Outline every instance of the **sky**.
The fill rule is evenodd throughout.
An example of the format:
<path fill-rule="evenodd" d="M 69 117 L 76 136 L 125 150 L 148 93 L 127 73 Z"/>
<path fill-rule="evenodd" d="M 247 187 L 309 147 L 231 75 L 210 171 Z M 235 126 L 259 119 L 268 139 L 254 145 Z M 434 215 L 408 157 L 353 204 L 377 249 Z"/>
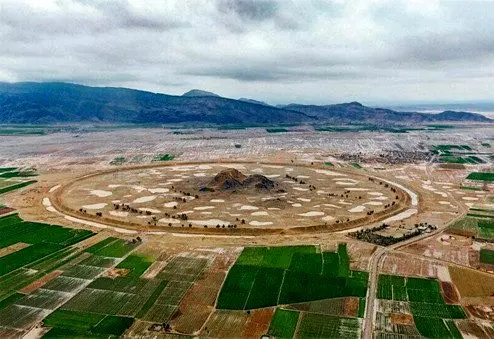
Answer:
<path fill-rule="evenodd" d="M 138 1 L 125 0 L 0 0 L 0 81 L 65 81 L 97 86 L 120 86 L 179 95 L 193 88 L 211 91 L 230 98 L 248 97 L 275 104 L 296 103 L 324 104 L 353 101 L 369 103 L 445 102 L 491 100 L 494 90 L 494 1 L 458 0 L 441 1 L 431 0 L 195 0 Z"/>

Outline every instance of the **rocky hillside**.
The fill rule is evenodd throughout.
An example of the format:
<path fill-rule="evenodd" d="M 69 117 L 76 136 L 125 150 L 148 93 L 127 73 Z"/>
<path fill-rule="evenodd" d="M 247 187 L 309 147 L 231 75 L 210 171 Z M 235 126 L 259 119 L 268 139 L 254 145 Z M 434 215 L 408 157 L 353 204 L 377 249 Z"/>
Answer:
<path fill-rule="evenodd" d="M 364 106 L 356 102 L 324 106 L 292 104 L 280 107 L 271 106 L 249 99 L 236 100 L 220 97 L 213 93 L 196 90 L 190 91 L 182 96 L 175 96 L 123 88 L 93 87 L 64 83 L 0 83 L 0 119 L 1 123 L 30 124 L 64 124 L 79 123 L 132 124 L 167 124 L 222 125 L 226 124 L 243 125 L 267 125 L 313 123 L 349 124 L 353 123 L 384 124 L 401 124 L 405 125 L 435 122 L 482 122 L 489 123 L 493 121 L 479 114 L 449 111 L 438 114 L 429 114 L 409 112 L 398 112 L 391 110 Z"/>

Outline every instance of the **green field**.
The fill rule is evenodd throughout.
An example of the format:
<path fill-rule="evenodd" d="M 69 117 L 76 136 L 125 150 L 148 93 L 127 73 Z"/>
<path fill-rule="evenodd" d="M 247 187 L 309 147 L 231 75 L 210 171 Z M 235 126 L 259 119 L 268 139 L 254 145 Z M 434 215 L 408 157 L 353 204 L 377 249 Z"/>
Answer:
<path fill-rule="evenodd" d="M 76 337 L 112 335 L 119 336 L 123 334 L 127 328 L 131 327 L 134 318 L 98 314 L 87 312 L 79 312 L 63 310 L 59 309 L 48 316 L 43 322 L 44 326 L 52 328 L 45 337 Z"/>
<path fill-rule="evenodd" d="M 29 181 L 28 181 L 20 183 L 5 187 L 1 188 L 0 189 L 0 195 L 8 192 L 22 188 L 37 182 L 36 180 L 31 180 Z"/>
<path fill-rule="evenodd" d="M 166 153 L 168 154 L 159 154 L 155 156 L 154 161 L 170 161 L 174 159 L 175 157 L 175 155 Z"/>
<path fill-rule="evenodd" d="M 124 240 L 110 237 L 94 245 L 86 250 L 88 252 L 99 256 L 106 257 L 120 258 L 123 257 L 136 248 L 139 244 L 129 243 Z"/>
<path fill-rule="evenodd" d="M 490 240 L 494 239 L 494 220 L 491 218 L 480 217 L 476 216 L 467 216 L 464 218 L 457 221 L 447 228 L 453 233 L 464 233 L 483 239 Z"/>
<path fill-rule="evenodd" d="M 129 271 L 126 276 L 129 277 L 133 277 L 137 278 L 141 276 L 154 261 L 152 258 L 139 254 L 132 254 L 127 257 L 120 263 L 115 267 L 120 268 L 128 269 Z"/>
<path fill-rule="evenodd" d="M 414 316 L 415 325 L 420 333 L 422 335 L 429 338 L 462 338 L 460 333 L 453 321 L 433 318 Z"/>
<path fill-rule="evenodd" d="M 360 321 L 356 318 L 347 318 L 311 313 L 307 313 L 302 315 L 297 333 L 297 337 L 308 338 L 359 338 L 360 334 Z"/>
<path fill-rule="evenodd" d="M 362 169 L 363 167 L 358 163 L 350 163 L 351 166 L 357 169 Z"/>
<path fill-rule="evenodd" d="M 296 328 L 299 317 L 299 312 L 277 308 L 274 314 L 269 327 L 268 335 L 273 336 L 279 338 L 293 338 Z"/>
<path fill-rule="evenodd" d="M 427 337 L 436 338 L 457 337 L 458 331 L 453 321 L 447 319 L 465 319 L 466 315 L 461 306 L 446 304 L 441 293 L 441 288 L 438 281 L 434 279 L 385 275 L 380 275 L 378 282 L 378 298 L 383 299 L 409 302 L 408 304 L 415 321 L 416 326 L 421 335 Z"/>
<path fill-rule="evenodd" d="M 256 247 L 245 248 L 235 264 L 230 270 L 218 298 L 218 309 L 251 309 L 272 306 L 348 296 L 365 297 L 367 290 L 368 273 L 364 272 L 353 271 L 349 270 L 349 260 L 345 244 L 340 244 L 337 252 L 319 252 L 315 246 Z"/>
<path fill-rule="evenodd" d="M 494 172 L 472 172 L 465 178 L 468 180 L 482 181 L 486 181 L 490 182 L 494 181 Z"/>
<path fill-rule="evenodd" d="M 492 250 L 482 248 L 481 250 L 480 248 L 480 262 L 482 263 L 494 265 L 494 251 Z"/>

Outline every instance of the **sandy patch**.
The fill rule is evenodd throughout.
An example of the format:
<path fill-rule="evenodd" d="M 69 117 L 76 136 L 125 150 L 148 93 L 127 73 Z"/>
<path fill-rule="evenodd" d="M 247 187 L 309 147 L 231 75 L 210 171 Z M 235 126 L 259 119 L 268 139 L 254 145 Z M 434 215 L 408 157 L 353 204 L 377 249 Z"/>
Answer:
<path fill-rule="evenodd" d="M 93 195 L 100 197 L 107 197 L 113 194 L 113 193 L 109 191 L 99 190 L 92 190 L 89 192 L 92 196 Z"/>
<path fill-rule="evenodd" d="M 342 206 L 338 206 L 333 204 L 323 204 L 324 206 L 329 207 L 336 208 L 340 209 L 341 207 Z"/>
<path fill-rule="evenodd" d="M 206 173 L 202 172 L 198 172 L 200 173 L 194 173 L 193 176 L 198 177 L 206 177 Z"/>
<path fill-rule="evenodd" d="M 281 176 L 278 174 L 272 174 L 270 175 L 265 175 L 265 177 L 270 178 L 276 178 Z"/>
<path fill-rule="evenodd" d="M 57 190 L 61 185 L 59 184 L 50 188 L 49 193 L 51 193 Z"/>
<path fill-rule="evenodd" d="M 308 179 L 311 177 L 309 176 L 303 175 L 299 175 L 295 177 L 298 177 L 296 178 Z"/>
<path fill-rule="evenodd" d="M 269 210 L 280 210 L 280 208 L 271 207 L 269 208 L 267 209 Z"/>
<path fill-rule="evenodd" d="M 387 223 L 395 221 L 399 221 L 408 218 L 413 215 L 417 213 L 417 209 L 409 209 L 396 215 L 386 219 L 381 222 L 383 223 Z"/>
<path fill-rule="evenodd" d="M 358 213 L 364 211 L 366 207 L 362 205 L 358 205 L 360 206 L 357 206 L 349 210 L 348 211 L 352 213 Z"/>
<path fill-rule="evenodd" d="M 269 214 L 268 212 L 262 211 L 258 211 L 256 212 L 252 212 L 251 215 L 254 216 L 268 216 Z"/>
<path fill-rule="evenodd" d="M 474 197 L 462 197 L 463 200 L 470 201 L 475 201 L 479 200 L 478 198 Z"/>
<path fill-rule="evenodd" d="M 156 196 L 152 195 L 154 196 L 146 196 L 138 198 L 133 201 L 133 203 L 144 203 L 152 201 L 156 199 Z"/>
<path fill-rule="evenodd" d="M 272 222 L 265 222 L 255 221 L 251 221 L 250 223 L 249 221 L 249 225 L 256 226 L 266 226 L 271 225 L 274 223 Z"/>
<path fill-rule="evenodd" d="M 200 214 L 205 215 L 210 215 L 213 213 L 208 211 L 202 211 L 204 212 L 200 212 Z"/>
<path fill-rule="evenodd" d="M 310 211 L 305 213 L 299 214 L 298 214 L 299 216 L 308 217 L 322 216 L 326 213 L 319 211 Z"/>
<path fill-rule="evenodd" d="M 374 200 L 379 200 L 381 201 L 389 199 L 387 198 L 389 197 L 382 196 L 378 196 L 371 199 Z"/>
<path fill-rule="evenodd" d="M 321 218 L 322 221 L 329 222 L 335 220 L 335 217 L 331 216 L 325 216 Z"/>
<path fill-rule="evenodd" d="M 174 201 L 170 202 L 168 202 L 163 205 L 165 207 L 169 208 L 173 208 L 173 207 L 178 205 L 178 202 Z"/>
<path fill-rule="evenodd" d="M 294 203 L 293 202 L 292 207 L 302 207 L 302 204 L 298 203 Z"/>
<path fill-rule="evenodd" d="M 312 200 L 308 198 L 297 198 L 297 200 L 304 202 L 309 202 Z"/>
<path fill-rule="evenodd" d="M 172 218 L 162 218 L 158 220 L 158 222 L 163 223 L 170 224 L 168 223 L 175 224 L 180 224 L 180 220 Z"/>
<path fill-rule="evenodd" d="M 143 191 L 147 190 L 147 188 L 142 186 L 137 185 L 134 185 L 130 187 L 135 190 L 139 193 Z"/>
<path fill-rule="evenodd" d="M 359 188 L 352 187 L 348 188 L 345 188 L 346 190 L 351 191 L 367 191 L 370 189 L 364 188 Z"/>
<path fill-rule="evenodd" d="M 384 194 L 381 192 L 367 192 L 367 194 L 374 196 L 381 196 Z"/>
<path fill-rule="evenodd" d="M 109 214 L 116 217 L 126 217 L 130 214 L 128 212 L 122 211 L 109 211 Z"/>
<path fill-rule="evenodd" d="M 328 170 L 316 169 L 312 170 L 316 172 L 316 173 L 323 174 L 329 176 L 346 176 L 344 174 Z"/>
<path fill-rule="evenodd" d="M 82 208 L 91 210 L 100 209 L 105 208 L 103 207 L 107 206 L 107 203 L 96 203 L 98 204 L 94 204 L 86 205 L 82 206 Z"/>
<path fill-rule="evenodd" d="M 223 203 L 226 201 L 223 199 L 211 199 L 210 202 L 215 203 Z"/>

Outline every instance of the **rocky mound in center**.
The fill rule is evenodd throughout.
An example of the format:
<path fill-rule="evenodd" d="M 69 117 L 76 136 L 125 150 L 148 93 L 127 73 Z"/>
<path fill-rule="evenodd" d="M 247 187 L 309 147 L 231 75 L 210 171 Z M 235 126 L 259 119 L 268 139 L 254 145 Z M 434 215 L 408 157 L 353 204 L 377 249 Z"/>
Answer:
<path fill-rule="evenodd" d="M 274 188 L 277 184 L 273 181 L 262 175 L 256 174 L 247 176 L 237 170 L 233 168 L 228 168 L 218 173 L 205 187 L 200 189 L 204 191 L 211 190 L 228 190 L 244 188 L 251 188 L 253 187 L 260 190 L 269 190 Z"/>

